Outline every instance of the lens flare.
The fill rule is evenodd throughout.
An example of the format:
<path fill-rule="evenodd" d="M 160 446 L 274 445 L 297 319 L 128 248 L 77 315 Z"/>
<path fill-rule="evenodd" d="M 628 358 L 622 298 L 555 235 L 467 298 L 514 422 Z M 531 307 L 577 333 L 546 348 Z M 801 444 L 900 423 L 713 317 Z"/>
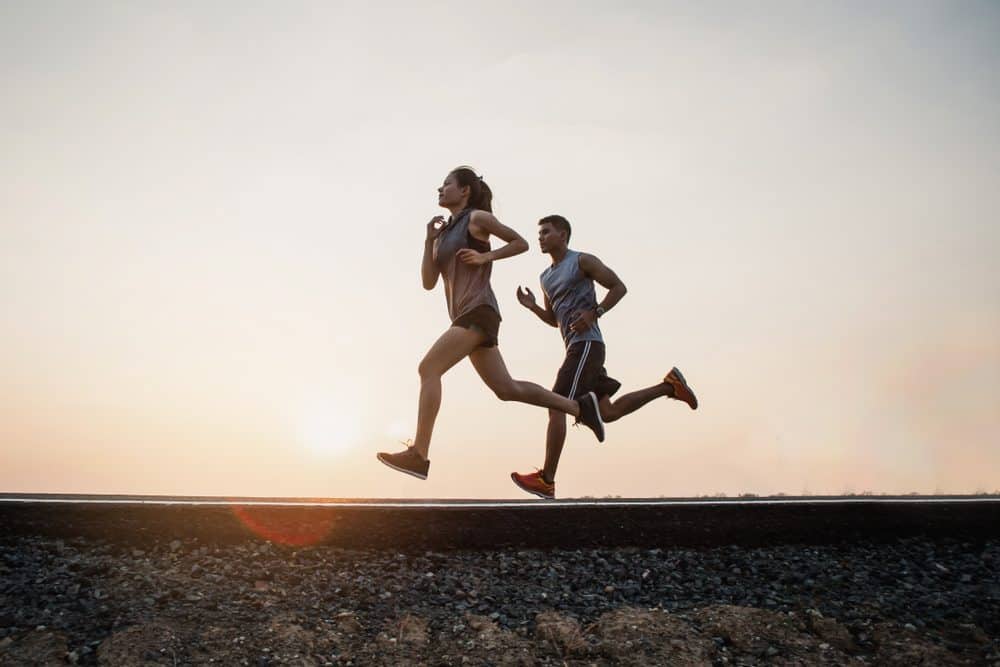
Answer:
<path fill-rule="evenodd" d="M 309 546 L 321 543 L 331 532 L 337 519 L 330 508 L 316 507 L 254 506 L 233 504 L 230 508 L 234 516 L 247 528 L 259 537 L 275 543 L 290 546 Z"/>

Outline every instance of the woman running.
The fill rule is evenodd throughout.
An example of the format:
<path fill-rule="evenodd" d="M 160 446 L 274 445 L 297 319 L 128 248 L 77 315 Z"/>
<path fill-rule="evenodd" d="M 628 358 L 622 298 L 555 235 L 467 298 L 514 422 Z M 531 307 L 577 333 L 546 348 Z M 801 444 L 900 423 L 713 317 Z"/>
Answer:
<path fill-rule="evenodd" d="M 499 222 L 492 212 L 492 191 L 470 167 L 459 167 L 449 173 L 438 190 L 438 204 L 452 213 L 446 222 L 442 216 L 433 217 L 427 224 L 421 271 L 423 287 L 431 291 L 442 277 L 451 326 L 435 341 L 418 366 L 421 382 L 416 433 L 412 444 L 399 453 L 378 453 L 377 458 L 389 467 L 425 480 L 429 469 L 428 451 L 434 423 L 440 406 L 442 375 L 462 359 L 468 357 L 479 375 L 500 400 L 517 401 L 557 410 L 571 415 L 594 432 L 600 442 L 604 440 L 604 431 L 596 396 L 591 392 L 575 400 L 553 393 L 534 383 L 512 379 L 497 347 L 500 318 L 498 305 L 490 283 L 492 262 L 528 251 L 528 244 L 517 232 Z M 505 245 L 491 251 L 490 235 L 505 241 Z"/>

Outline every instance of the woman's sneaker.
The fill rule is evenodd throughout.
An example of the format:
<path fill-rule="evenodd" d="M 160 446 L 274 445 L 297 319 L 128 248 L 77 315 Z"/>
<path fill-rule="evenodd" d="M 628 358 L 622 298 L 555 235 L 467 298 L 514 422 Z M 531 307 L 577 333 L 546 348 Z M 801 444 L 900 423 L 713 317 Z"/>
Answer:
<path fill-rule="evenodd" d="M 589 392 L 577 399 L 580 409 L 580 414 L 575 423 L 581 423 L 589 428 L 593 431 L 599 442 L 603 442 L 605 438 L 604 424 L 600 414 L 598 399 L 594 392 Z"/>
<path fill-rule="evenodd" d="M 696 395 L 688 385 L 681 371 L 674 366 L 669 373 L 664 377 L 664 382 L 670 385 L 673 390 L 673 398 L 687 403 L 692 410 L 698 409 L 698 401 Z"/>
<path fill-rule="evenodd" d="M 511 478 L 516 485 L 523 490 L 544 499 L 555 499 L 555 487 L 554 483 L 549 483 L 544 480 L 540 470 L 534 473 L 522 474 L 515 472 L 511 473 Z"/>
<path fill-rule="evenodd" d="M 404 473 L 411 475 L 420 479 L 426 479 L 428 474 L 429 466 L 429 460 L 424 459 L 413 447 L 408 447 L 405 451 L 397 453 L 391 453 L 379 452 L 377 455 L 378 460 L 389 467 Z"/>

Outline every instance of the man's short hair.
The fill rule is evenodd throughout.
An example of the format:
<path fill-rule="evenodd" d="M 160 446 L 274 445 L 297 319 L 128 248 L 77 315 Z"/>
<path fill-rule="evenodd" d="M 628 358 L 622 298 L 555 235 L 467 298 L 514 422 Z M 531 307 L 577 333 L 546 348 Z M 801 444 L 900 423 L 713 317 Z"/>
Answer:
<path fill-rule="evenodd" d="M 571 226 L 568 220 L 564 216 L 554 214 L 543 217 L 539 221 L 539 225 L 548 224 L 552 225 L 556 230 L 566 232 L 567 244 L 572 232 Z"/>

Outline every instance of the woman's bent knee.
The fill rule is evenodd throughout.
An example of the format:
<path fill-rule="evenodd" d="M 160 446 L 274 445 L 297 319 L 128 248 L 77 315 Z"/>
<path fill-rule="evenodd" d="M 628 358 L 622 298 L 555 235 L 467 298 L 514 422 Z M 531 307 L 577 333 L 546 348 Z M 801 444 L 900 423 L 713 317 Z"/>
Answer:
<path fill-rule="evenodd" d="M 420 363 L 418 366 L 418 374 L 422 381 L 425 381 L 431 379 L 439 378 L 442 374 L 434 363 L 425 358 Z"/>
<path fill-rule="evenodd" d="M 497 398 L 502 401 L 510 401 L 517 400 L 519 396 L 519 392 L 517 387 L 514 383 L 509 383 L 493 387 L 493 390 Z"/>

